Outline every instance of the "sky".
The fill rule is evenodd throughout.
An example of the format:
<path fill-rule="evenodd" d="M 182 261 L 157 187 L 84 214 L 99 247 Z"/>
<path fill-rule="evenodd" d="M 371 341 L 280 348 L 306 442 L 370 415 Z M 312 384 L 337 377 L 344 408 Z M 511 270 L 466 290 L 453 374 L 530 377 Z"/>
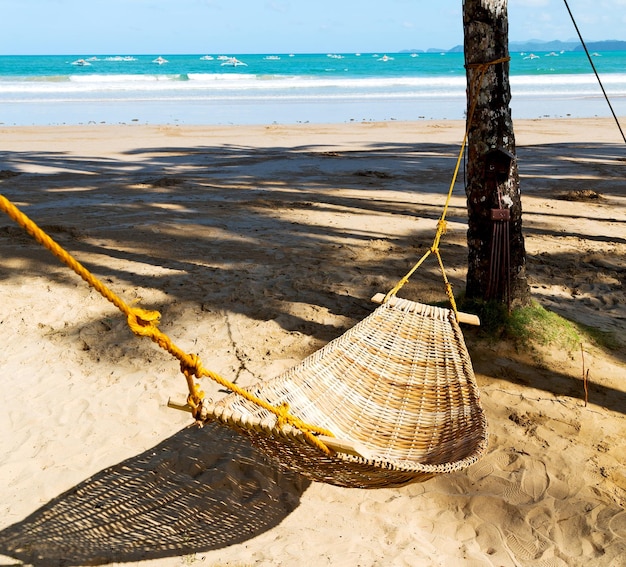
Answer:
<path fill-rule="evenodd" d="M 302 53 L 396 52 L 407 49 L 448 49 L 463 43 L 462 0 L 119 0 L 0 0 L 3 28 L 0 37 L 0 54 L 131 54 Z M 570 41 L 578 37 L 562 0 L 508 0 L 509 41 L 522 41 L 532 39 Z M 567 0 L 586 42 L 610 39 L 626 40 L 626 0 Z"/>

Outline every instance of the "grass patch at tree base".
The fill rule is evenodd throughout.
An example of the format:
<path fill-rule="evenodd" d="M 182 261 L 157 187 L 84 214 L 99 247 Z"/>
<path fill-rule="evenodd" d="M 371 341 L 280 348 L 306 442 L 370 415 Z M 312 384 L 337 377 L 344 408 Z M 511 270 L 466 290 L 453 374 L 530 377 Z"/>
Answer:
<path fill-rule="evenodd" d="M 570 353 L 579 350 L 582 344 L 590 343 L 607 350 L 612 351 L 620 348 L 620 342 L 614 334 L 567 319 L 556 313 L 546 309 L 536 301 L 532 301 L 530 305 L 513 309 L 509 312 L 506 305 L 497 302 L 460 300 L 462 310 L 480 316 L 481 326 L 472 334 L 475 338 L 490 341 L 508 341 L 521 350 L 531 351 L 535 348 L 549 346 Z"/>

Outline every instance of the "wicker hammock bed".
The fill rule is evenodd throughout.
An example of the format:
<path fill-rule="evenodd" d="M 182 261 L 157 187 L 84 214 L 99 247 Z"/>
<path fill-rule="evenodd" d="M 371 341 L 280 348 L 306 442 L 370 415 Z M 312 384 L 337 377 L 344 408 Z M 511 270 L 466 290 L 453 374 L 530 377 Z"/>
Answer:
<path fill-rule="evenodd" d="M 204 401 L 200 415 L 202 420 L 217 420 L 243 434 L 281 465 L 296 471 L 312 480 L 348 487 L 371 488 L 398 486 L 427 479 L 437 474 L 461 470 L 479 459 L 487 445 L 486 423 L 469 355 L 454 312 L 448 309 L 430 306 L 394 297 L 344 334 L 278 377 L 249 388 L 250 392 L 276 406 L 287 403 L 291 413 L 305 421 L 327 429 L 336 436 L 338 451 L 324 455 L 308 441 L 298 428 L 279 424 L 275 415 L 236 394 L 229 395 L 216 402 Z M 342 440 L 348 448 L 341 449 Z"/>

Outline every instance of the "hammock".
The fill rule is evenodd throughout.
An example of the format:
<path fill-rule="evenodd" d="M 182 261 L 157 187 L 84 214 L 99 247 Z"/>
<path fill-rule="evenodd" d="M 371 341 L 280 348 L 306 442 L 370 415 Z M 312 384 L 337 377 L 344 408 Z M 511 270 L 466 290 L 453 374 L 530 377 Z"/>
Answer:
<path fill-rule="evenodd" d="M 295 427 L 280 424 L 276 415 L 233 393 L 215 403 L 203 402 L 199 417 L 203 420 L 217 420 L 248 436 L 254 444 L 279 463 L 313 480 L 348 487 L 369 488 L 398 486 L 430 478 L 436 474 L 461 470 L 479 459 L 487 445 L 486 422 L 465 342 L 453 311 L 396 298 L 378 307 L 375 311 L 341 336 L 278 377 L 249 388 L 254 395 L 274 405 L 288 404 L 290 411 L 305 421 L 332 431 L 337 439 L 322 438 L 337 450 L 326 456 Z"/>

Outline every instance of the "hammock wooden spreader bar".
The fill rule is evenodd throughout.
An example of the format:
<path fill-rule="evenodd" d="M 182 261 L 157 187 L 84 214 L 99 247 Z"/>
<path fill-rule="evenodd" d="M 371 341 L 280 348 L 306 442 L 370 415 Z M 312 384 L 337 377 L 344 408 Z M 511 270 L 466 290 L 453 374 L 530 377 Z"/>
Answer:
<path fill-rule="evenodd" d="M 459 323 L 461 323 L 478 326 L 480 325 L 480 319 L 477 315 L 456 311 L 456 317 Z M 401 301 L 396 295 L 389 297 L 382 293 L 377 293 L 371 298 L 371 302 L 380 304 L 387 303 L 394 305 L 399 301 Z"/>

